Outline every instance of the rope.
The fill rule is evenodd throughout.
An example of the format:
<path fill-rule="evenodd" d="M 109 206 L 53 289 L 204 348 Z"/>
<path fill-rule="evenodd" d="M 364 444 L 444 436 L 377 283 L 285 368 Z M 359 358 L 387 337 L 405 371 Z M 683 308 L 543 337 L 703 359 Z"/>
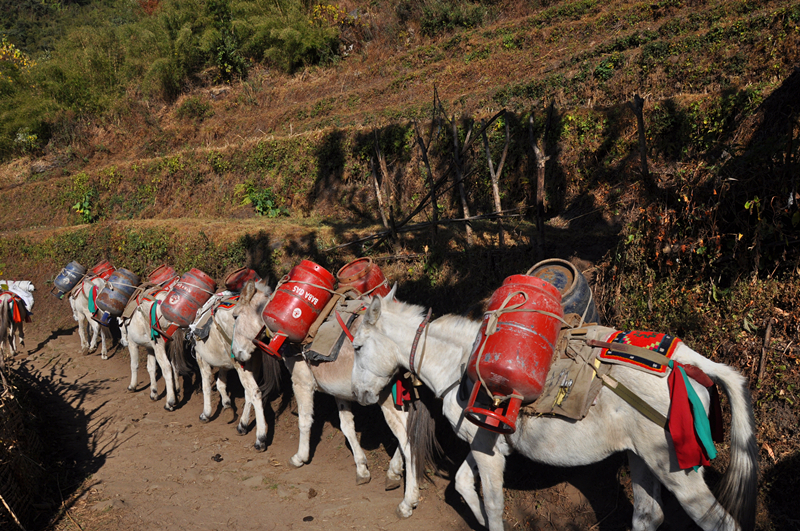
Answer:
<path fill-rule="evenodd" d="M 555 319 L 561 322 L 570 328 L 574 327 L 561 316 L 547 311 L 534 308 L 525 309 L 521 308 L 527 303 L 529 299 L 528 294 L 523 291 L 516 291 L 510 293 L 496 310 L 486 312 L 488 319 L 485 335 L 487 337 L 494 334 L 497 330 L 500 316 L 507 313 L 516 312 L 530 312 L 539 313 Z M 491 394 L 490 389 L 483 378 L 480 371 L 480 364 L 486 343 L 484 340 L 481 344 L 476 360 L 476 374 L 482 386 Z M 496 406 L 508 399 L 513 398 L 517 398 L 523 401 L 523 396 L 516 393 L 512 393 L 508 395 L 492 395 Z M 507 307 L 511 299 L 517 295 L 521 295 L 525 299 L 521 302 Z"/>
<path fill-rule="evenodd" d="M 194 287 L 208 294 L 213 296 L 214 292 L 207 290 L 203 287 L 192 283 L 190 282 L 181 280 L 179 282 L 184 284 L 188 286 Z"/>

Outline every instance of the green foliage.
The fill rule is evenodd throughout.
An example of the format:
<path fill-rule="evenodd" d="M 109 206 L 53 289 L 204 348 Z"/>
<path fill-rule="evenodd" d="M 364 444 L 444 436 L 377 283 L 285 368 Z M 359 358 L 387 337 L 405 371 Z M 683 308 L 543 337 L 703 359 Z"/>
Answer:
<path fill-rule="evenodd" d="M 478 27 L 483 24 L 488 12 L 487 8 L 480 3 L 460 2 L 453 0 L 431 0 L 423 5 L 420 21 L 422 33 L 428 36 L 434 36 L 442 33 L 451 32 L 459 28 L 471 28 Z"/>
<path fill-rule="evenodd" d="M 97 198 L 97 194 L 94 189 L 90 189 L 81 197 L 77 203 L 72 206 L 72 209 L 78 213 L 84 223 L 92 223 L 97 220 L 98 216 L 96 211 L 95 202 Z"/>
<path fill-rule="evenodd" d="M 176 109 L 176 117 L 183 119 L 189 119 L 201 122 L 207 118 L 213 117 L 214 113 L 210 103 L 197 96 L 190 96 L 183 101 Z"/>
<path fill-rule="evenodd" d="M 339 28 L 319 21 L 315 22 L 299 4 L 290 3 L 279 13 L 268 16 L 254 17 L 247 29 L 247 37 L 243 47 L 244 53 L 258 61 L 265 61 L 289 73 L 305 66 L 332 63 L 338 56 L 339 44 Z"/>
<path fill-rule="evenodd" d="M 253 204 L 254 208 L 258 215 L 262 215 L 272 219 L 280 216 L 289 214 L 289 210 L 285 207 L 279 206 L 276 196 L 271 188 L 258 188 L 251 182 L 236 184 L 234 193 L 238 196 L 244 196 L 241 203 L 243 205 Z"/>
<path fill-rule="evenodd" d="M 211 167 L 214 172 L 220 175 L 228 171 L 229 171 L 231 165 L 229 161 L 225 159 L 223 155 L 218 152 L 210 151 L 207 156 L 207 160 Z"/>
<path fill-rule="evenodd" d="M 608 81 L 613 75 L 615 70 L 621 67 L 624 63 L 624 56 L 619 52 L 615 52 L 603 59 L 598 65 L 594 71 L 594 77 L 603 81 Z"/>

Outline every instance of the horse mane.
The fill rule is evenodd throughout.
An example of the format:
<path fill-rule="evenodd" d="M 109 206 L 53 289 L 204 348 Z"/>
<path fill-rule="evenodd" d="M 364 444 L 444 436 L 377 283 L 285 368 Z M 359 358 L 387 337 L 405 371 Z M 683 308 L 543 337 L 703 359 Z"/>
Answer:
<path fill-rule="evenodd" d="M 428 329 L 428 335 L 450 342 L 462 343 L 465 337 L 469 337 L 470 344 L 473 341 L 481 322 L 465 316 L 454 314 L 446 314 L 430 322 Z M 422 319 L 428 310 L 423 306 L 395 300 L 383 299 L 384 310 L 389 313 L 400 322 L 408 322 L 414 319 Z"/>

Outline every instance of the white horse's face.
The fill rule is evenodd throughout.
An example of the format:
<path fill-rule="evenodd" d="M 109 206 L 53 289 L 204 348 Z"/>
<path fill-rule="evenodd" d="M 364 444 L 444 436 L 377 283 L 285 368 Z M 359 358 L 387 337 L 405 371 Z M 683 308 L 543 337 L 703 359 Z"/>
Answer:
<path fill-rule="evenodd" d="M 240 298 L 233 312 L 234 320 L 234 327 L 231 347 L 233 356 L 240 362 L 244 363 L 250 360 L 256 347 L 253 341 L 259 334 L 264 326 L 261 311 L 271 292 L 269 288 L 264 289 L 256 286 L 253 282 L 249 282 L 242 291 Z"/>
<path fill-rule="evenodd" d="M 375 297 L 366 311 L 365 317 L 353 339 L 354 359 L 352 378 L 353 391 L 359 403 L 365 405 L 377 403 L 380 393 L 391 381 L 399 370 L 397 359 L 398 348 L 392 340 L 383 334 L 380 320 L 381 308 L 381 302 L 380 297 Z"/>

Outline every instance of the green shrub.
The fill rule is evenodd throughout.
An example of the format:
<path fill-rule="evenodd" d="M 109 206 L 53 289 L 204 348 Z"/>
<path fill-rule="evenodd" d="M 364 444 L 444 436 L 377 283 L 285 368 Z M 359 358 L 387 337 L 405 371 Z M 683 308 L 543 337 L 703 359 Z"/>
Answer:
<path fill-rule="evenodd" d="M 235 188 L 235 194 L 238 196 L 244 195 L 241 205 L 253 204 L 257 214 L 273 218 L 289 214 L 287 207 L 279 206 L 276 196 L 271 188 L 258 188 L 251 182 L 237 184 Z"/>
<path fill-rule="evenodd" d="M 200 97 L 192 96 L 187 98 L 180 104 L 176 110 L 176 117 L 183 119 L 191 119 L 200 122 L 214 115 L 214 113 L 209 102 L 203 101 Z"/>
<path fill-rule="evenodd" d="M 422 33 L 428 36 L 433 36 L 460 28 L 472 28 L 482 25 L 487 14 L 486 6 L 479 4 L 449 0 L 434 0 L 427 3 L 423 6 L 420 22 Z"/>

